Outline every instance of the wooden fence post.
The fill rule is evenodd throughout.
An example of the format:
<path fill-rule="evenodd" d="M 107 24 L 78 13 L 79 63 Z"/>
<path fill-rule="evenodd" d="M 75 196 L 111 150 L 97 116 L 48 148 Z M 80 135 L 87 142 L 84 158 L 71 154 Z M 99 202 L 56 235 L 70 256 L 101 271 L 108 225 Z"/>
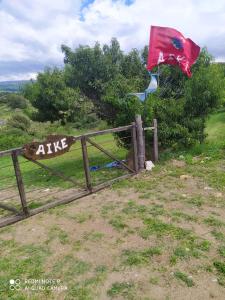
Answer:
<path fill-rule="evenodd" d="M 136 173 L 138 173 L 138 153 L 137 144 L 137 140 L 136 125 L 134 121 L 132 124 L 132 142 L 133 150 L 132 148 L 133 152 L 133 166 Z"/>
<path fill-rule="evenodd" d="M 138 160 L 139 170 L 143 170 L 144 168 L 145 159 L 144 142 L 143 130 L 142 123 L 141 115 L 136 115 L 135 119 L 137 132 L 137 140 L 138 156 Z"/>
<path fill-rule="evenodd" d="M 157 162 L 158 160 L 158 136 L 157 123 L 157 119 L 153 119 L 153 125 L 154 129 L 153 136 L 153 156 L 154 162 Z"/>
<path fill-rule="evenodd" d="M 14 168 L 16 179 L 19 192 L 21 203 L 24 214 L 27 216 L 29 215 L 29 213 L 26 200 L 26 196 L 23 182 L 20 168 L 18 159 L 17 152 L 15 151 L 13 151 L 12 154 L 11 153 Z"/>
<path fill-rule="evenodd" d="M 89 163 L 88 155 L 87 151 L 86 138 L 85 136 L 82 136 L 81 139 L 82 148 L 83 160 L 85 174 L 86 182 L 87 189 L 91 192 L 92 192 L 91 178 L 90 174 Z"/>

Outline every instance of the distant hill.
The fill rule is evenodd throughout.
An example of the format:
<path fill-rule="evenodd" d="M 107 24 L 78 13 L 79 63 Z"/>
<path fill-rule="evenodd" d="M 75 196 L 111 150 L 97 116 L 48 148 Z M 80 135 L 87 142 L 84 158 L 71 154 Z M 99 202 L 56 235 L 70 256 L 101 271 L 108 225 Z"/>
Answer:
<path fill-rule="evenodd" d="M 0 82 L 0 92 L 18 92 L 23 86 L 24 85 L 30 81 L 28 80 L 20 80 L 18 81 L 6 81 Z"/>

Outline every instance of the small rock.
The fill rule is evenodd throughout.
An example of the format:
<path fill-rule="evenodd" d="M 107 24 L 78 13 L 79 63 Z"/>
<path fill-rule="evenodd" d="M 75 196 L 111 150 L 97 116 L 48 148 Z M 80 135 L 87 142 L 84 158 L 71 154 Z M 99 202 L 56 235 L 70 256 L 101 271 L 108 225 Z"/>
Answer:
<path fill-rule="evenodd" d="M 205 157 L 205 160 L 210 160 L 212 158 L 210 157 Z"/>
<path fill-rule="evenodd" d="M 213 188 L 207 186 L 203 188 L 205 189 L 203 190 L 213 190 Z"/>
<path fill-rule="evenodd" d="M 188 196 L 185 194 L 180 195 L 185 198 Z"/>
<path fill-rule="evenodd" d="M 199 162 L 202 164 L 206 162 L 203 160 Z"/>
<path fill-rule="evenodd" d="M 179 159 L 183 159 L 182 160 L 185 158 L 183 157 L 185 156 L 181 155 L 180 154 Z"/>
<path fill-rule="evenodd" d="M 185 180 L 192 178 L 191 177 L 190 175 L 183 174 L 185 175 L 180 175 L 180 179 Z"/>
<path fill-rule="evenodd" d="M 224 195 L 220 192 L 216 192 L 218 193 L 215 193 L 215 197 L 218 198 L 220 198 Z"/>
<path fill-rule="evenodd" d="M 194 157 L 193 156 L 192 161 L 195 162 L 199 161 L 199 157 Z"/>
<path fill-rule="evenodd" d="M 218 281 L 217 278 L 213 278 L 212 281 L 213 282 L 217 282 Z"/>
<path fill-rule="evenodd" d="M 173 276 L 174 274 L 174 272 L 172 272 L 169 274 Z"/>
<path fill-rule="evenodd" d="M 146 170 L 151 171 L 154 166 L 155 168 L 155 166 L 152 161 L 145 161 L 145 164 Z"/>
<path fill-rule="evenodd" d="M 186 165 L 185 161 L 181 160 L 174 160 L 176 159 L 172 160 L 172 165 L 175 167 L 181 168 L 185 166 Z"/>
<path fill-rule="evenodd" d="M 51 189 L 48 188 L 43 191 L 46 192 L 47 192 Z"/>
<path fill-rule="evenodd" d="M 191 250 L 189 248 L 185 248 L 185 249 L 187 252 Z"/>
<path fill-rule="evenodd" d="M 189 274 L 188 278 L 191 279 L 194 277 L 190 275 Z"/>

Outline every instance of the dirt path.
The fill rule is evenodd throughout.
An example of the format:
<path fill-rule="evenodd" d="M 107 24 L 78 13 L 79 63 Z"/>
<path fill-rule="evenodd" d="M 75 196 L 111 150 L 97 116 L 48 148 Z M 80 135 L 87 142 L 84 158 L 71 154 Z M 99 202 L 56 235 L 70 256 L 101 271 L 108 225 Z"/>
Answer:
<path fill-rule="evenodd" d="M 218 188 L 218 181 L 223 182 L 220 177 L 217 181 L 217 171 L 224 161 L 219 160 L 215 163 L 206 165 L 198 163 L 191 165 L 172 161 L 158 167 L 151 173 L 143 173 L 129 180 L 122 181 L 110 188 L 67 205 L 58 207 L 8 227 L 0 231 L 1 254 L 0 263 L 0 299 L 76 299 L 80 300 L 99 299 L 140 299 L 147 300 L 176 299 L 180 300 L 189 299 L 225 299 L 225 197 L 223 184 Z M 38 279 L 58 279 L 57 287 L 66 286 L 68 290 L 59 290 L 49 291 L 53 285 L 43 286 L 41 291 L 32 290 L 32 286 L 24 282 L 29 278 Z M 20 290 L 14 291 L 9 289 L 9 279 L 20 279 Z M 214 181 L 202 172 L 204 167 L 214 174 Z"/>

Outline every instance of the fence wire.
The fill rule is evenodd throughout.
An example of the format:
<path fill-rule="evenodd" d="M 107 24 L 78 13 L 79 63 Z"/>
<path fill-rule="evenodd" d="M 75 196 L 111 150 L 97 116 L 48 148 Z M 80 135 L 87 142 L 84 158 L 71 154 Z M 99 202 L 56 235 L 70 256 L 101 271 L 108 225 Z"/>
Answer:
<path fill-rule="evenodd" d="M 80 142 L 80 145 L 72 146 L 69 151 L 65 153 L 63 159 L 61 156 L 57 157 L 53 160 L 48 159 L 41 163 L 47 167 L 46 169 L 40 165 L 36 165 L 21 154 L 18 154 L 18 159 L 24 187 L 27 206 L 33 208 L 45 205 L 54 199 L 60 200 L 65 196 L 75 195 L 83 191 L 87 190 L 86 182 L 84 174 L 83 150 Z M 93 186 L 104 183 L 119 176 L 127 170 L 123 167 L 119 168 L 109 168 L 105 165 L 114 159 L 93 145 L 87 140 L 86 146 L 88 150 L 88 156 L 91 179 Z M 22 211 L 21 197 L 16 180 L 15 168 L 11 157 L 11 153 L 8 154 L 9 160 L 4 160 L 5 164 L 0 166 L 0 190 L 0 202 L 13 202 L 11 203 L 17 210 L 19 205 Z M 125 155 L 125 152 L 118 153 L 118 141 L 125 141 L 133 138 L 130 133 L 128 135 L 119 137 L 119 140 L 115 137 L 104 140 L 104 138 L 101 140 L 100 136 L 90 136 L 89 139 L 94 142 L 114 156 L 116 161 L 122 160 L 122 156 Z M 97 171 L 92 173 L 91 168 L 94 164 L 100 165 L 102 167 Z M 63 178 L 56 174 L 52 175 L 53 171 L 64 174 L 65 178 Z M 66 182 L 66 177 L 75 183 L 74 184 L 68 180 L 65 185 L 61 185 L 61 182 Z M 131 129 L 125 129 L 124 132 L 130 130 Z M 65 163 L 67 163 L 67 167 L 65 169 Z M 47 169 L 51 167 L 52 171 Z M 55 180 L 54 178 L 58 176 Z"/>

